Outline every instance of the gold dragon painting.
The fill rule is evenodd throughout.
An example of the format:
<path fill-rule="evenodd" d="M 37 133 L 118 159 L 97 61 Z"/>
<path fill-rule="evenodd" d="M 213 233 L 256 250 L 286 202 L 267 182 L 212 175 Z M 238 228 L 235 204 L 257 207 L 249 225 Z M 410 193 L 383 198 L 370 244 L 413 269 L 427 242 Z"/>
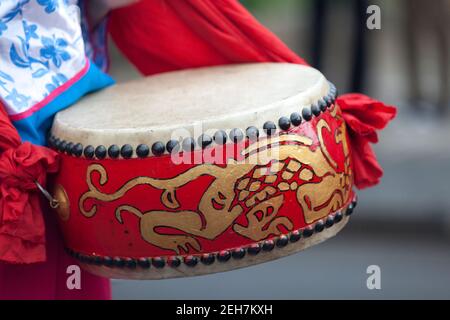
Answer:
<path fill-rule="evenodd" d="M 140 234 L 145 241 L 160 248 L 172 251 L 179 254 L 181 249 L 188 252 L 190 247 L 198 251 L 202 250 L 198 238 L 213 240 L 230 228 L 239 235 L 255 241 L 259 241 L 281 233 L 280 227 L 290 231 L 295 227 L 289 217 L 277 215 L 284 203 L 286 192 L 294 192 L 296 200 L 301 208 L 299 212 L 308 224 L 322 218 L 343 207 L 351 194 L 352 178 L 349 149 L 347 143 L 345 124 L 342 120 L 339 108 L 335 106 L 330 111 L 331 116 L 342 124 L 332 132 L 326 120 L 321 118 L 315 126 L 320 147 L 312 148 L 313 141 L 310 137 L 288 133 L 266 138 L 247 146 L 242 152 L 243 160 L 229 159 L 225 166 L 204 163 L 191 168 L 169 179 L 158 179 L 150 177 L 138 177 L 128 181 L 113 193 L 106 193 L 98 189 L 108 183 L 108 174 L 103 166 L 97 163 L 89 166 L 87 172 L 87 183 L 89 190 L 82 195 L 79 201 L 79 209 L 84 216 L 91 217 L 97 213 L 97 202 L 110 202 L 118 200 L 135 187 L 145 185 L 161 190 L 161 202 L 167 210 L 153 210 L 145 211 L 128 204 L 119 204 L 115 210 L 116 221 L 123 223 L 122 216 L 126 213 L 132 213 L 140 219 Z M 196 210 L 182 210 L 176 192 L 182 188 L 189 188 L 189 183 L 204 176 L 212 177 L 213 181 L 204 192 Z M 344 157 L 344 169 L 338 170 L 338 166 L 326 147 L 323 136 L 325 132 L 331 135 L 336 143 L 342 150 Z M 92 175 L 95 171 L 99 174 L 99 188 L 92 182 Z M 177 234 L 160 231 L 161 227 L 177 230 Z M 87 209 L 85 202 L 89 199 L 94 200 L 93 204 Z M 236 221 L 242 214 L 245 218 L 245 224 Z"/>

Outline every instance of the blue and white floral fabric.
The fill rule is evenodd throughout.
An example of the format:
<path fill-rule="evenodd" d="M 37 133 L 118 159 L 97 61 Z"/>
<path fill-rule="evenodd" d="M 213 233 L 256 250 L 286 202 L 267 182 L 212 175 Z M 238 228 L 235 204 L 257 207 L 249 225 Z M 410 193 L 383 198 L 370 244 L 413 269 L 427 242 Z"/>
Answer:
<path fill-rule="evenodd" d="M 58 111 L 70 105 L 88 92 L 99 89 L 112 83 L 112 79 L 104 71 L 108 64 L 106 56 L 106 32 L 105 23 L 101 23 L 94 33 L 91 33 L 87 21 L 84 0 L 0 0 L 0 99 L 10 117 L 18 129 L 22 139 L 41 144 L 45 143 L 44 134 L 50 125 L 52 116 Z"/>

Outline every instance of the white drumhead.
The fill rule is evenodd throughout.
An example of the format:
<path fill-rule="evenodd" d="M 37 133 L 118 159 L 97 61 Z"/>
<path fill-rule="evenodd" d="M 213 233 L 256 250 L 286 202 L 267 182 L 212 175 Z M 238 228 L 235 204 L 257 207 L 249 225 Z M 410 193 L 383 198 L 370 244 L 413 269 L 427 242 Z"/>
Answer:
<path fill-rule="evenodd" d="M 173 138 L 174 129 L 196 138 L 203 132 L 209 132 L 220 129 L 246 128 L 251 125 L 261 128 L 266 121 L 275 121 L 282 116 L 288 116 L 293 112 L 299 112 L 327 94 L 330 86 L 324 76 L 312 67 L 283 63 L 255 63 L 194 69 L 165 73 L 126 83 L 118 84 L 96 93 L 90 94 L 73 106 L 57 114 L 52 129 L 52 134 L 60 139 L 85 145 L 118 145 L 129 144 L 136 146 L 142 143 L 149 145 L 157 141 L 166 142 Z"/>

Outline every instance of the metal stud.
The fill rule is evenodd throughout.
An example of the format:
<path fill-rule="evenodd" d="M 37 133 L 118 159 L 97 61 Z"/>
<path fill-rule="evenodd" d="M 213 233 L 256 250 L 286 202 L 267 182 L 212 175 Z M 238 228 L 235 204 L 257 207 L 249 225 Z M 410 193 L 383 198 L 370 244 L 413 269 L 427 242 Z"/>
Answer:
<path fill-rule="evenodd" d="M 72 148 L 72 154 L 77 157 L 80 157 L 82 155 L 83 151 L 83 145 L 80 143 L 75 144 Z"/>
<path fill-rule="evenodd" d="M 139 258 L 137 262 L 138 266 L 142 268 L 146 269 L 150 268 L 151 264 L 149 259 L 147 258 Z"/>
<path fill-rule="evenodd" d="M 250 255 L 254 255 L 258 254 L 261 250 L 261 248 L 260 244 L 254 244 L 250 245 L 247 249 L 248 254 Z"/>
<path fill-rule="evenodd" d="M 229 260 L 231 256 L 231 255 L 230 251 L 226 250 L 222 250 L 224 251 L 220 251 L 217 256 L 218 261 L 223 262 L 225 262 Z"/>
<path fill-rule="evenodd" d="M 136 153 L 139 158 L 144 158 L 148 156 L 150 151 L 148 145 L 144 144 L 139 144 L 136 149 Z"/>
<path fill-rule="evenodd" d="M 322 220 L 318 220 L 320 221 L 317 221 L 314 228 L 315 232 L 322 232 L 324 230 L 325 226 L 324 222 Z"/>
<path fill-rule="evenodd" d="M 65 148 L 65 152 L 69 155 L 73 154 L 72 153 L 72 149 L 74 145 L 72 142 L 70 142 L 66 144 Z"/>
<path fill-rule="evenodd" d="M 293 231 L 292 231 L 289 238 L 290 242 L 294 243 L 300 240 L 301 238 L 301 234 L 300 230 L 295 230 Z"/>
<path fill-rule="evenodd" d="M 215 262 L 215 258 L 214 254 L 203 254 L 201 257 L 201 262 L 206 265 L 210 265 L 214 263 Z"/>
<path fill-rule="evenodd" d="M 120 149 L 118 145 L 114 144 L 108 148 L 108 155 L 109 157 L 114 159 L 119 157 L 120 153 Z"/>
<path fill-rule="evenodd" d="M 331 214 L 330 216 L 328 216 L 325 222 L 325 227 L 328 228 L 332 227 L 334 224 L 334 218 Z"/>
<path fill-rule="evenodd" d="M 311 108 L 303 108 L 302 111 L 302 116 L 305 121 L 310 121 L 312 118 L 312 113 Z"/>
<path fill-rule="evenodd" d="M 95 156 L 99 159 L 104 159 L 106 156 L 107 152 L 106 147 L 102 146 L 104 145 L 100 145 L 96 147 L 95 152 Z"/>
<path fill-rule="evenodd" d="M 324 99 L 326 103 L 326 108 L 327 108 L 331 107 L 333 103 L 333 99 L 330 93 L 329 95 L 327 95 Z"/>
<path fill-rule="evenodd" d="M 281 117 L 278 122 L 279 127 L 283 130 L 289 130 L 291 123 L 290 119 L 286 117 Z"/>
<path fill-rule="evenodd" d="M 133 149 L 131 145 L 130 144 L 126 144 L 124 145 L 123 145 L 120 151 L 122 157 L 126 159 L 128 159 L 132 157 L 133 153 Z"/>
<path fill-rule="evenodd" d="M 339 223 L 343 218 L 342 211 L 341 213 L 340 211 L 336 213 L 334 217 L 335 223 Z"/>
<path fill-rule="evenodd" d="M 54 148 L 57 150 L 59 150 L 61 141 L 59 138 L 55 138 L 54 144 Z"/>
<path fill-rule="evenodd" d="M 302 231 L 303 237 L 308 238 L 312 236 L 314 232 L 314 229 L 310 228 L 312 227 L 308 227 L 304 229 L 303 228 L 303 233 Z"/>
<path fill-rule="evenodd" d="M 117 267 L 124 267 L 125 265 L 125 261 L 119 257 L 114 257 L 113 260 L 113 265 Z"/>
<path fill-rule="evenodd" d="M 227 139 L 227 135 L 225 131 L 223 130 L 218 130 L 214 135 L 214 140 L 217 144 L 222 145 L 226 143 Z"/>
<path fill-rule="evenodd" d="M 168 153 L 175 153 L 179 151 L 180 149 L 180 145 L 179 141 L 175 140 L 169 140 L 166 145 L 166 150 L 167 148 Z"/>
<path fill-rule="evenodd" d="M 173 257 L 168 258 L 167 263 L 169 266 L 175 268 L 181 265 L 181 259 L 175 256 L 171 256 Z"/>
<path fill-rule="evenodd" d="M 184 151 L 189 152 L 193 151 L 195 149 L 195 145 L 196 145 L 195 141 L 192 137 L 188 137 L 184 139 L 183 139 L 182 143 L 182 147 Z"/>
<path fill-rule="evenodd" d="M 321 112 L 325 112 L 328 106 L 328 104 L 324 99 L 320 99 L 318 103 L 319 108 Z"/>
<path fill-rule="evenodd" d="M 290 115 L 290 120 L 292 124 L 292 125 L 296 126 L 299 126 L 302 122 L 302 118 L 300 114 L 297 112 L 295 112 Z"/>
<path fill-rule="evenodd" d="M 114 263 L 113 264 L 113 259 L 111 257 L 107 256 L 103 257 L 103 263 L 105 266 L 112 267 Z"/>
<path fill-rule="evenodd" d="M 92 145 L 88 145 L 84 150 L 84 155 L 87 159 L 91 159 L 93 158 L 95 154 L 95 150 L 93 146 Z"/>
<path fill-rule="evenodd" d="M 311 106 L 311 110 L 314 116 L 318 117 L 320 115 L 321 111 L 320 106 L 319 108 L 318 104 L 314 104 Z"/>
<path fill-rule="evenodd" d="M 231 254 L 234 259 L 241 259 L 245 256 L 246 252 L 243 248 L 240 248 L 233 250 Z"/>
<path fill-rule="evenodd" d="M 53 148 L 55 143 L 56 138 L 52 135 L 51 134 L 48 138 L 48 143 L 49 147 Z"/>
<path fill-rule="evenodd" d="M 191 255 L 189 256 L 184 257 L 184 262 L 187 266 L 192 267 L 196 266 L 198 262 L 198 258 L 194 256 Z"/>
<path fill-rule="evenodd" d="M 152 152 L 155 156 L 159 156 L 163 154 L 165 151 L 165 147 L 163 143 L 159 141 L 154 143 L 153 142 L 152 149 L 151 147 Z"/>
<path fill-rule="evenodd" d="M 255 126 L 251 126 L 246 129 L 246 135 L 248 139 L 252 141 L 256 141 L 259 137 L 259 132 L 258 128 L 254 127 Z"/>
<path fill-rule="evenodd" d="M 347 208 L 345 212 L 346 216 L 348 216 L 352 215 L 354 208 L 353 204 L 350 204 Z"/>
<path fill-rule="evenodd" d="M 165 265 L 165 260 L 161 257 L 154 257 L 156 258 L 152 258 L 152 265 L 157 268 L 159 268 L 159 269 L 164 267 Z"/>
<path fill-rule="evenodd" d="M 289 240 L 287 236 L 286 235 L 282 235 L 277 239 L 276 244 L 276 246 L 280 248 L 283 247 L 284 247 L 288 244 Z"/>
<path fill-rule="evenodd" d="M 276 127 L 275 123 L 271 121 L 266 121 L 268 122 L 264 123 L 263 128 L 267 135 L 273 135 L 276 131 Z"/>
<path fill-rule="evenodd" d="M 239 129 L 237 128 L 235 128 L 231 130 L 229 136 L 232 142 L 237 143 L 243 140 L 244 136 L 243 132 Z"/>
<path fill-rule="evenodd" d="M 209 135 L 205 134 L 201 134 L 199 138 L 198 139 L 198 143 L 202 148 L 206 148 L 207 147 L 211 144 L 213 140 Z"/>
<path fill-rule="evenodd" d="M 66 150 L 67 142 L 63 140 L 62 140 L 60 144 L 59 145 L 59 151 L 61 152 L 65 152 Z"/>
<path fill-rule="evenodd" d="M 135 259 L 130 258 L 126 258 L 124 259 L 125 265 L 126 267 L 130 269 L 135 269 L 137 267 L 137 263 Z"/>
<path fill-rule="evenodd" d="M 270 251 L 274 249 L 275 244 L 273 240 L 266 240 L 265 242 L 264 240 L 262 247 L 263 251 Z"/>

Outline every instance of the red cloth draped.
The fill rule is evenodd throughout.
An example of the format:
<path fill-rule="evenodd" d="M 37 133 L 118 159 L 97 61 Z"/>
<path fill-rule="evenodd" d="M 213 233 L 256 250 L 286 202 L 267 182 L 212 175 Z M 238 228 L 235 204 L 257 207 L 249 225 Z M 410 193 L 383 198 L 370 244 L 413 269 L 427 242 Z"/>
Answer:
<path fill-rule="evenodd" d="M 187 68 L 245 62 L 289 62 L 301 64 L 306 64 L 304 60 L 300 58 L 273 34 L 260 24 L 237 0 L 143 0 L 134 5 L 114 10 L 110 13 L 109 30 L 118 47 L 135 66 L 145 75 L 174 70 Z"/>
<path fill-rule="evenodd" d="M 376 158 L 375 154 L 371 148 L 370 143 L 378 143 L 378 137 L 377 131 L 385 128 L 389 121 L 390 121 L 396 116 L 396 109 L 383 103 L 361 94 L 347 94 L 338 97 L 337 103 L 342 110 L 344 119 L 349 130 L 349 135 L 352 151 L 352 155 L 354 174 L 354 182 L 357 188 L 361 189 L 373 186 L 379 183 L 383 171 Z"/>
<path fill-rule="evenodd" d="M 14 263 L 32 263 L 45 261 L 45 227 L 41 209 L 40 194 L 37 190 L 35 180 L 45 187 L 47 173 L 56 172 L 58 168 L 57 154 L 49 149 L 26 143 L 22 144 L 19 135 L 11 123 L 2 105 L 0 104 L 0 235 L 0 261 Z"/>

